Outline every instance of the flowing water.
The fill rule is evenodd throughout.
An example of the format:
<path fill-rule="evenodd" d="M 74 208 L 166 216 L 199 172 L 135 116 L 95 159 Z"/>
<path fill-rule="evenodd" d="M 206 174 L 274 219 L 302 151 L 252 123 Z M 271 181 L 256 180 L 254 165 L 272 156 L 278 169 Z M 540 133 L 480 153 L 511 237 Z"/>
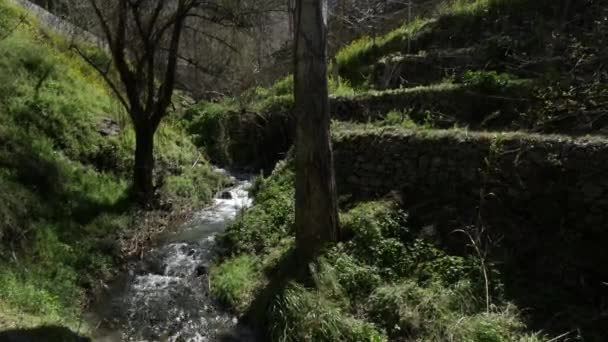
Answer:
<path fill-rule="evenodd" d="M 126 341 L 254 341 L 252 333 L 239 326 L 237 319 L 222 309 L 209 295 L 208 267 L 215 254 L 215 238 L 236 215 L 240 210 L 252 204 L 246 188 L 250 185 L 247 179 L 234 177 L 235 185 L 217 195 L 212 205 L 200 211 L 186 224 L 174 233 L 169 234 L 139 262 L 131 267 L 129 273 L 124 275 L 112 288 L 109 297 L 99 304 L 93 324 L 98 325 L 93 340 L 105 342 Z"/>

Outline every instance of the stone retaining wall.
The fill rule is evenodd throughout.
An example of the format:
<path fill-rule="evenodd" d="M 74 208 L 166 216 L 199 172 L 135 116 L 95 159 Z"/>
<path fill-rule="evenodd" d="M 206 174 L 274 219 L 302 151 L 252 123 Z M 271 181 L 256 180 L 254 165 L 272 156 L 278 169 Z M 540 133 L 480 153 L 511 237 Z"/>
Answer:
<path fill-rule="evenodd" d="M 32 15 L 36 17 L 44 27 L 55 31 L 63 35 L 68 39 L 77 39 L 95 45 L 100 48 L 108 50 L 106 41 L 92 33 L 81 28 L 59 17 L 34 3 L 27 0 L 10 0 L 24 8 Z"/>
<path fill-rule="evenodd" d="M 334 144 L 337 182 L 339 193 L 374 198 L 396 190 L 410 209 L 426 207 L 432 215 L 425 218 L 426 225 L 450 215 L 443 225 L 436 226 L 442 241 L 453 245 L 456 238 L 455 230 L 476 222 L 478 212 L 490 235 L 499 241 L 496 253 L 518 272 L 524 272 L 530 283 L 560 284 L 583 300 L 593 301 L 594 295 L 601 294 L 604 301 L 608 296 L 605 284 L 608 280 L 608 142 L 597 138 L 573 138 L 519 134 L 468 133 L 463 131 L 424 131 L 376 130 L 368 131 L 335 133 Z M 461 247 L 469 242 L 460 238 Z"/>

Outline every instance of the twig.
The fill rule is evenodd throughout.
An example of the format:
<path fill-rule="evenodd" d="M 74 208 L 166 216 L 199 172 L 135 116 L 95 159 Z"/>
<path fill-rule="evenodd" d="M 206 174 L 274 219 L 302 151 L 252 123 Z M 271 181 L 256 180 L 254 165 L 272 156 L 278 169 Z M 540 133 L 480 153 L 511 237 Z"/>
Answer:
<path fill-rule="evenodd" d="M 549 340 L 546 342 L 555 342 L 562 338 L 563 338 L 573 333 L 574 333 L 574 331 L 570 331 L 568 332 L 567 332 L 563 334 Z"/>
<path fill-rule="evenodd" d="M 487 270 L 486 261 L 484 254 L 481 250 L 479 246 L 481 242 L 481 238 L 478 235 L 478 241 L 475 240 L 471 234 L 467 231 L 463 229 L 453 231 L 458 232 L 465 234 L 470 240 L 471 244 L 479 258 L 483 277 L 484 277 L 485 297 L 486 307 L 486 311 L 489 315 L 491 304 L 490 298 L 489 283 L 489 278 Z M 480 236 L 483 232 L 478 232 Z"/>
<path fill-rule="evenodd" d="M 199 153 L 197 158 L 195 162 L 194 163 L 191 168 L 192 168 L 196 167 L 199 162 L 201 158 L 201 154 Z"/>

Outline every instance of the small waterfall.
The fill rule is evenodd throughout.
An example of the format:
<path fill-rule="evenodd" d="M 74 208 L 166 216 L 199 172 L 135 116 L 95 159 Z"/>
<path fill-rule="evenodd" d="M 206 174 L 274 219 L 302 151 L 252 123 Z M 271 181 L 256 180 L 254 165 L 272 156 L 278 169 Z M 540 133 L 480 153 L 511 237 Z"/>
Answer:
<path fill-rule="evenodd" d="M 251 183 L 245 178 L 233 178 L 236 185 L 218 193 L 210 206 L 196 213 L 192 219 L 176 232 L 169 235 L 141 261 L 135 265 L 113 291 L 106 303 L 105 313 L 95 315 L 103 322 L 93 336 L 96 341 L 110 342 L 119 341 L 190 341 L 194 342 L 227 340 L 238 341 L 254 341 L 253 334 L 238 326 L 237 318 L 222 310 L 212 299 L 209 293 L 208 267 L 214 256 L 215 238 L 236 216 L 238 212 L 252 203 L 247 190 Z"/>

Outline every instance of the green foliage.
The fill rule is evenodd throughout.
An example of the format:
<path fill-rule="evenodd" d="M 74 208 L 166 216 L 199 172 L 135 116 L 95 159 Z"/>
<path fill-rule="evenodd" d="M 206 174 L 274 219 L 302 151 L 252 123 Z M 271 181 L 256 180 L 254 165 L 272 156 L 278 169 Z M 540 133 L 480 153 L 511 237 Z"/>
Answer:
<path fill-rule="evenodd" d="M 187 129 L 189 133 L 193 135 L 193 141 L 198 146 L 204 147 L 208 155 L 217 161 L 223 164 L 230 164 L 231 158 L 229 151 L 230 137 L 227 131 L 227 127 L 233 108 L 227 101 L 223 103 L 202 102 L 188 111 L 186 116 L 189 119 Z"/>
<path fill-rule="evenodd" d="M 340 216 L 346 241 L 328 249 L 311 269 L 312 283 L 306 287 L 300 284 L 292 283 L 279 291 L 278 297 L 270 309 L 270 333 L 273 341 L 385 341 L 385 331 L 391 340 L 410 340 L 433 341 L 445 340 L 480 341 L 506 341 L 524 339 L 524 328 L 517 313 L 507 306 L 504 310 L 483 315 L 483 284 L 478 261 L 472 256 L 456 256 L 448 254 L 433 243 L 422 239 L 419 231 L 408 222 L 408 215 L 389 201 L 359 203 Z M 253 301 L 257 291 L 273 281 L 281 264 L 293 247 L 293 165 L 289 162 L 282 162 L 268 179 L 260 178 L 256 181 L 253 207 L 245 211 L 219 240 L 230 257 L 216 267 L 211 280 L 216 296 L 240 312 Z M 493 282 L 500 283 L 498 275 L 492 272 Z"/>
<path fill-rule="evenodd" d="M 504 15 L 518 9 L 519 6 L 524 5 L 528 5 L 529 1 L 527 0 L 451 0 L 442 3 L 438 9 L 439 15 L 456 16 L 473 16 L 494 15 L 500 13 Z"/>
<path fill-rule="evenodd" d="M 40 276 L 29 274 L 22 275 L 12 270 L 5 270 L 0 275 L 0 295 L 10 306 L 18 308 L 24 312 L 44 316 L 51 321 L 61 321 L 66 313 L 63 308 L 65 304 L 55 294 L 44 288 L 49 282 L 44 276 Z M 53 278 L 53 281 L 58 281 L 63 282 L 67 280 L 59 276 Z M 67 281 L 70 285 L 74 282 L 71 276 Z M 68 312 L 68 317 L 65 318 L 73 317 L 74 312 Z M 37 268 L 31 271 L 38 271 L 41 269 Z"/>
<path fill-rule="evenodd" d="M 243 166 L 262 168 L 266 169 L 276 162 L 278 154 L 284 153 L 291 143 L 293 120 L 292 112 L 294 107 L 293 86 L 293 76 L 289 75 L 267 88 L 260 87 L 250 88 L 236 98 L 227 97 L 218 102 L 201 102 L 189 110 L 184 117 L 187 131 L 193 136 L 196 145 L 204 148 L 212 160 L 223 165 L 242 167 Z M 355 91 L 347 80 L 328 79 L 329 93 L 339 96 L 354 95 Z M 259 157 L 252 160 L 252 155 Z"/>
<path fill-rule="evenodd" d="M 445 331 L 454 321 L 454 315 L 467 315 L 466 305 L 469 305 L 470 296 L 467 283 L 461 283 L 448 287 L 444 285 L 432 284 L 427 287 L 421 287 L 416 283 L 408 280 L 398 284 L 385 286 L 377 288 L 369 298 L 367 305 L 371 319 L 378 324 L 386 329 L 391 337 L 395 338 L 399 337 L 426 340 L 445 340 L 449 334 Z"/>
<path fill-rule="evenodd" d="M 329 300 L 323 297 L 323 294 L 308 290 L 297 284 L 291 284 L 279 298 L 271 310 L 272 334 L 273 341 L 328 341 L 377 342 L 386 341 L 386 337 L 372 325 L 349 315 Z"/>
<path fill-rule="evenodd" d="M 346 234 L 352 234 L 353 238 L 344 246 L 365 263 L 376 267 L 383 276 L 389 279 L 398 279 L 406 276 L 421 282 L 433 282 L 438 281 L 447 284 L 462 280 L 480 281 L 479 274 L 475 261 L 471 258 L 458 257 L 449 255 L 438 248 L 432 243 L 418 237 L 418 232 L 411 229 L 407 221 L 407 214 L 396 209 L 389 202 L 371 202 L 361 204 L 341 216 L 341 222 Z"/>
<path fill-rule="evenodd" d="M 498 90 L 502 89 L 515 79 L 515 77 L 511 75 L 503 73 L 499 73 L 495 71 L 468 71 L 464 73 L 462 79 L 462 83 L 475 89 L 482 91 L 492 92 Z"/>
<path fill-rule="evenodd" d="M 222 188 L 226 184 L 227 180 L 224 176 L 214 171 L 210 165 L 197 165 L 191 167 L 187 167 L 185 171 L 178 175 L 171 175 L 167 177 L 161 191 L 164 198 L 172 202 L 182 202 L 189 205 L 196 206 L 206 203 L 212 199 L 214 194 Z"/>
<path fill-rule="evenodd" d="M 363 304 L 372 291 L 384 282 L 379 269 L 375 266 L 367 264 L 361 261 L 355 256 L 346 252 L 343 244 L 339 246 L 328 251 L 323 260 L 325 265 L 332 265 L 336 280 L 340 285 L 343 290 L 348 296 L 354 305 Z"/>
<path fill-rule="evenodd" d="M 257 289 L 261 280 L 261 276 L 254 258 L 246 254 L 241 256 L 227 260 L 220 265 L 212 268 L 210 272 L 211 292 L 218 299 L 231 307 L 237 312 L 242 313 L 249 305 L 253 299 Z"/>
<path fill-rule="evenodd" d="M 526 327 L 519 317 L 519 313 L 513 306 L 508 305 L 504 310 L 490 313 L 482 313 L 470 316 L 463 317 L 458 323 L 449 327 L 448 333 L 454 340 L 470 342 L 505 342 L 509 341 L 530 342 L 537 342 L 549 340 L 546 337 L 536 334 L 525 333 Z"/>
<path fill-rule="evenodd" d="M 294 212 L 294 199 L 293 180 L 294 175 L 291 165 L 280 162 L 270 178 L 259 182 L 258 189 L 255 195 L 255 202 L 254 206 L 239 216 L 234 223 L 227 228 L 226 232 L 222 234 L 219 241 L 226 249 L 238 254 L 245 253 L 260 253 L 265 251 L 269 248 L 277 245 L 279 241 L 293 232 Z"/>
<path fill-rule="evenodd" d="M 294 87 L 294 79 L 293 75 L 290 75 L 286 77 L 275 82 L 270 89 L 270 93 L 276 95 L 276 96 L 291 95 L 293 91 Z"/>
<path fill-rule="evenodd" d="M 330 77 L 328 85 L 329 89 L 329 93 L 334 96 L 353 96 L 355 93 L 355 89 L 352 87 L 351 82 L 338 76 L 338 79 L 332 78 Z"/>
<path fill-rule="evenodd" d="M 65 56 L 59 55 L 47 46 L 35 43 L 17 31 L 13 36 L 1 42 L 0 69 L 4 71 L 0 77 L 0 91 L 3 95 L 0 103 L 3 120 L 20 127 L 29 127 L 24 133 L 33 136 L 48 137 L 55 148 L 62 150 L 69 157 L 79 160 L 92 160 L 96 152 L 96 146 L 100 144 L 101 138 L 96 132 L 95 116 L 108 112 L 110 103 L 103 90 L 90 85 L 76 73 L 62 62 Z"/>
<path fill-rule="evenodd" d="M 386 114 L 385 118 L 380 122 L 376 124 L 383 126 L 400 126 L 407 129 L 415 129 L 423 127 L 420 126 L 409 117 L 408 111 L 399 111 L 393 110 Z"/>
<path fill-rule="evenodd" d="M 371 319 L 388 331 L 390 337 L 394 339 L 411 339 L 429 341 L 440 341 L 445 340 L 479 342 L 522 341 L 533 341 L 541 338 L 523 333 L 525 329 L 518 312 L 510 305 L 506 305 L 503 310 L 490 313 L 476 313 L 479 309 L 469 283 L 465 282 L 460 282 L 450 286 L 442 285 L 435 283 L 423 288 L 410 280 L 397 284 L 380 287 L 370 296 L 367 305 Z"/>
<path fill-rule="evenodd" d="M 352 42 L 341 49 L 336 56 L 336 60 L 340 75 L 351 82 L 353 86 L 361 86 L 365 80 L 361 72 L 364 67 L 371 65 L 382 56 L 386 55 L 395 50 L 400 51 L 403 47 L 408 45 L 407 41 L 414 38 L 424 27 L 433 21 L 422 19 L 417 19 L 394 30 L 383 36 L 374 38 L 366 36 Z"/>

